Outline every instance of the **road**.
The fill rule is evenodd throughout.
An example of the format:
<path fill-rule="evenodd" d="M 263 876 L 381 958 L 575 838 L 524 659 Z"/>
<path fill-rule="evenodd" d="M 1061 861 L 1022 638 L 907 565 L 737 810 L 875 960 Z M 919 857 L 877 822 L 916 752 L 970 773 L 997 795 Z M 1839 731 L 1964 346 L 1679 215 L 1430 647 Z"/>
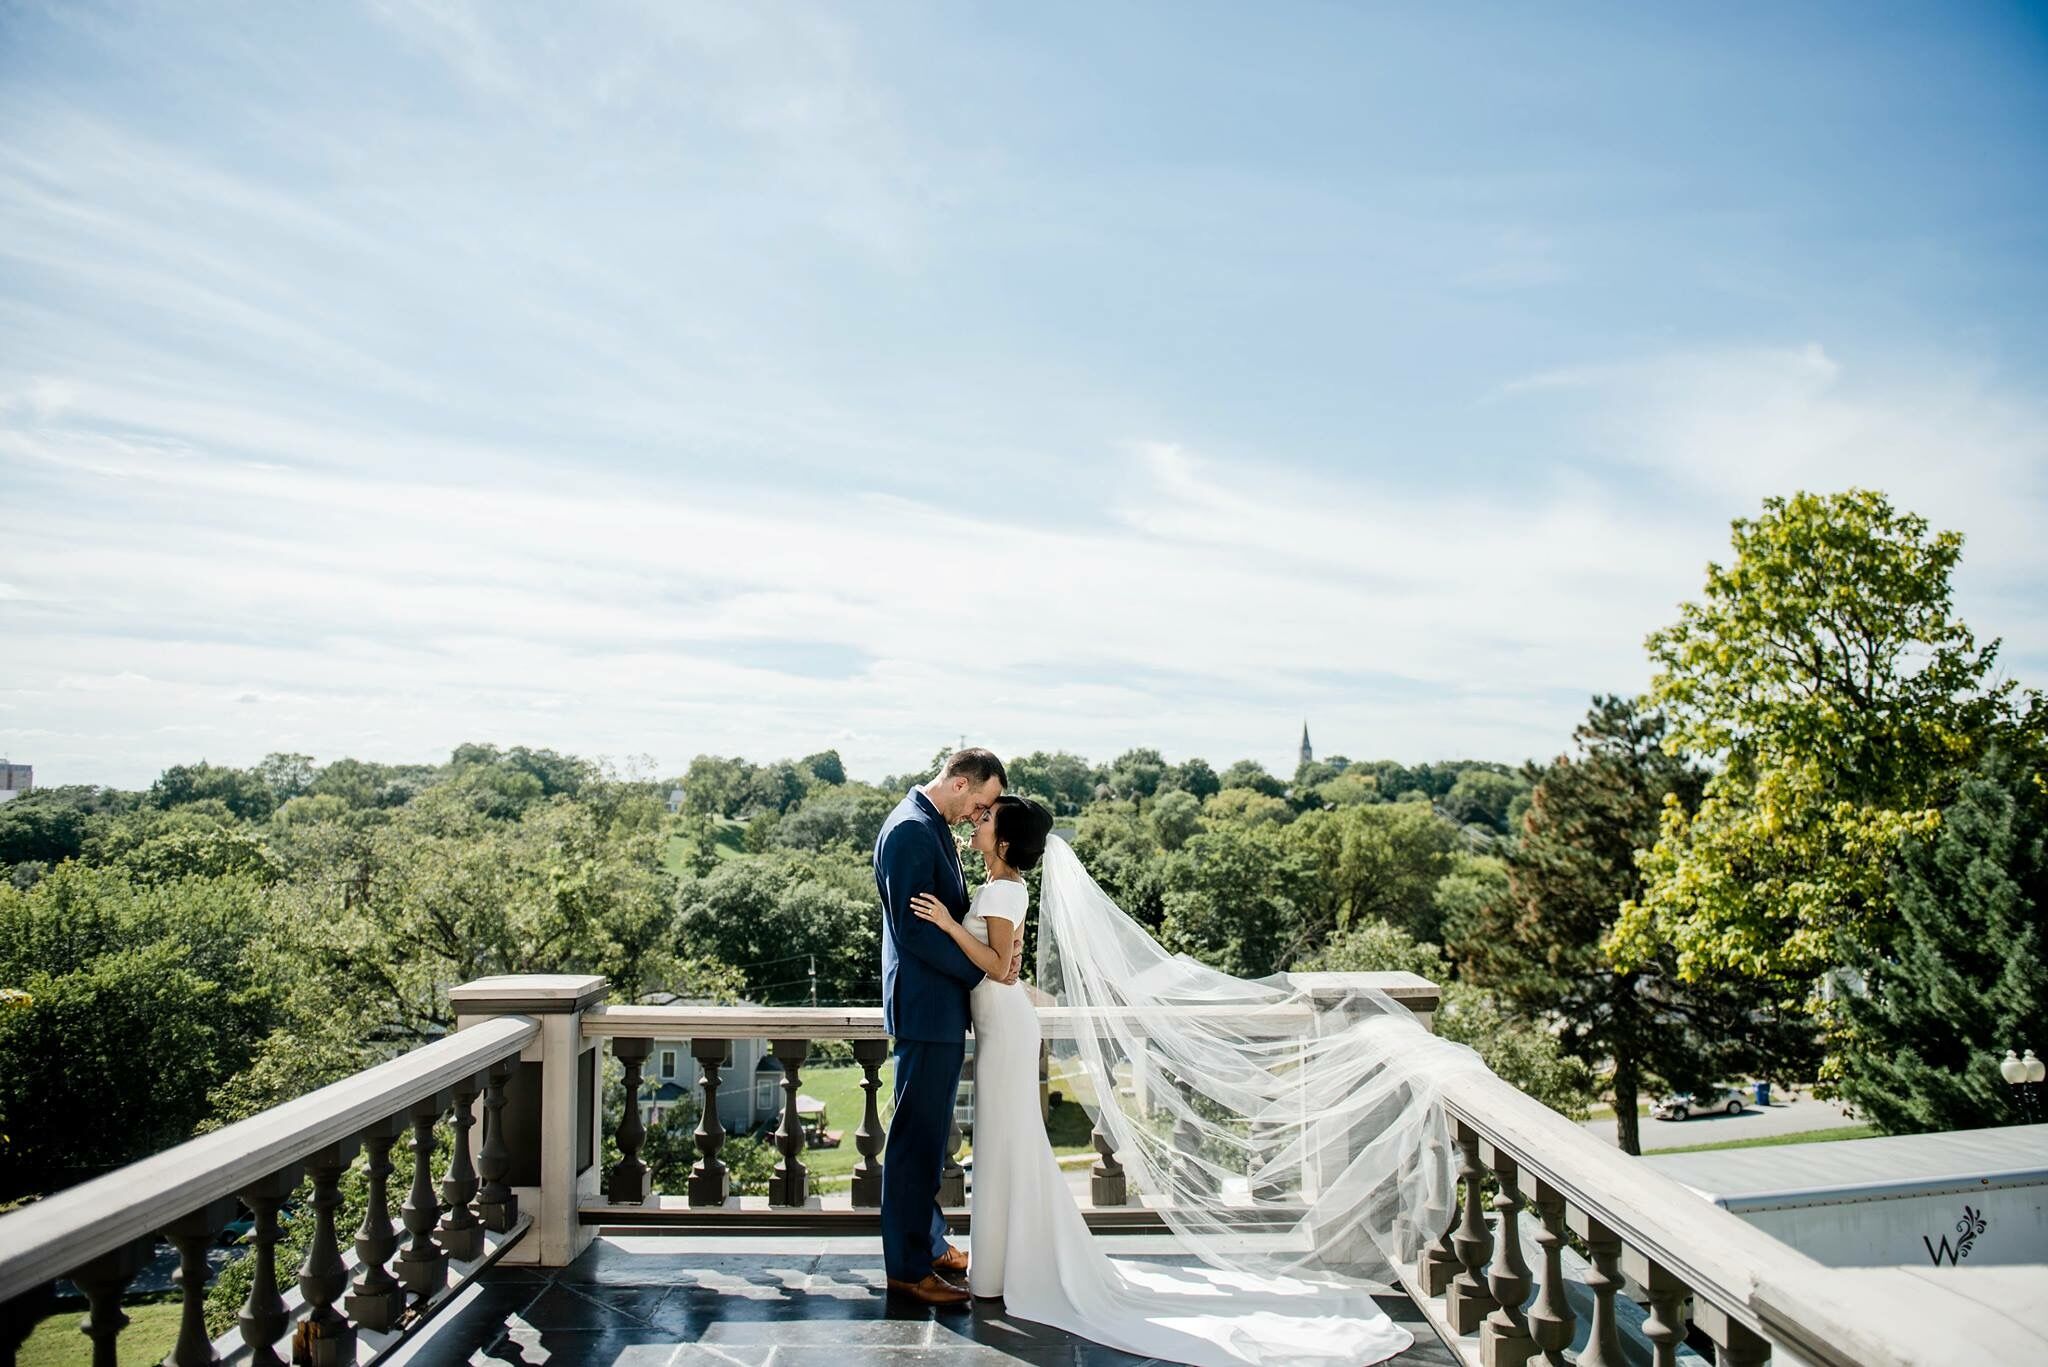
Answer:
<path fill-rule="evenodd" d="M 1749 1139 L 1857 1125 L 1863 1122 L 1843 1114 L 1838 1105 L 1805 1097 L 1789 1103 L 1775 1097 L 1770 1105 L 1758 1108 L 1753 1102 L 1737 1115 L 1715 1114 L 1682 1121 L 1662 1121 L 1645 1116 L 1639 1121 L 1641 1146 L 1644 1152 L 1702 1144 Z M 1584 1127 L 1611 1145 L 1616 1142 L 1615 1119 L 1607 1117 L 1586 1121 Z"/>

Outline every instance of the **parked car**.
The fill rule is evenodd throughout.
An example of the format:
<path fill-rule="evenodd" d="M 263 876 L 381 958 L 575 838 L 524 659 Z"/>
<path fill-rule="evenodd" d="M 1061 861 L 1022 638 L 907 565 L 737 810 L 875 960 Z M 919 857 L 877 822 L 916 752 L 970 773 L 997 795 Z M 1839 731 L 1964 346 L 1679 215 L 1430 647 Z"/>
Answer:
<path fill-rule="evenodd" d="M 1653 1104 L 1651 1111 L 1653 1117 L 1664 1120 L 1684 1120 L 1694 1116 L 1713 1113 L 1740 1114 L 1747 1105 L 1741 1092 L 1732 1088 L 1723 1088 L 1708 1092 L 1671 1094 Z"/>

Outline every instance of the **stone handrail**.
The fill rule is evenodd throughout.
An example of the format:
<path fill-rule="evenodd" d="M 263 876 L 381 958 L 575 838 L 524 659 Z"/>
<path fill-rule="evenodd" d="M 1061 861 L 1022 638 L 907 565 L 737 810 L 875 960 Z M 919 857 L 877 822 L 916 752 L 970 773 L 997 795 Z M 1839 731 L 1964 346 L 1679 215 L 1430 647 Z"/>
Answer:
<path fill-rule="evenodd" d="M 184 1307 L 176 1361 L 214 1361 L 203 1331 L 208 1249 L 241 1205 L 253 1211 L 258 1283 L 244 1309 L 242 1337 L 260 1358 L 300 1317 L 285 1301 L 275 1257 L 279 1215 L 306 1175 L 312 1179 L 311 1207 L 317 1218 L 314 1245 L 297 1277 L 316 1367 L 355 1363 L 364 1338 L 383 1340 L 405 1320 L 416 1321 L 449 1292 L 449 1270 L 477 1263 L 522 1228 L 515 1194 L 504 1184 L 503 1143 L 484 1135 L 482 1164 L 473 1161 L 477 1100 L 484 1098 L 486 1124 L 496 1131 L 507 1079 L 541 1028 L 532 1020 L 510 1014 L 431 1043 L 290 1101 L 0 1217 L 0 1361 L 11 1361 L 15 1345 L 52 1281 L 68 1276 L 88 1298 L 96 1363 L 113 1363 L 123 1293 L 161 1233 L 179 1248 Z M 350 1233 L 336 1228 L 340 1180 L 360 1149 L 370 1151 L 372 1207 L 355 1239 L 358 1275 L 352 1285 L 340 1248 Z M 410 1136 L 417 1175 L 403 1212 L 410 1243 L 401 1249 L 384 1188 L 392 1147 Z M 431 1170 L 435 1126 L 452 1109 L 456 1143 L 437 1198 Z"/>
<path fill-rule="evenodd" d="M 1445 1323 L 1459 1336 L 1477 1333 L 1483 1362 L 1522 1362 L 1561 1352 L 1579 1329 L 1562 1282 L 1560 1253 L 1567 1227 L 1589 1246 L 1592 1268 L 1583 1283 L 1594 1292 L 1593 1322 L 1578 1363 L 1621 1365 L 1614 1300 L 1623 1273 L 1647 1298 L 1651 1312 L 1641 1327 L 1659 1367 L 1674 1362 L 1688 1316 L 1716 1345 L 1718 1364 L 1763 1364 L 1776 1350 L 1785 1360 L 1825 1367 L 1923 1367 L 1927 1364 L 2039 1360 L 2044 1337 L 1991 1310 L 1979 1298 L 1916 1276 L 1910 1268 L 1828 1268 L 1610 1146 L 1489 1072 L 1474 1071 L 1449 1078 L 1442 1096 L 1464 1158 L 1462 1219 L 1426 1254 L 1416 1279 L 1418 1298 L 1445 1295 Z M 1534 1218 L 1541 1267 L 1531 1269 L 1520 1250 L 1522 1218 Z M 1494 1184 L 1492 1227 L 1474 1215 L 1474 1198 L 1489 1177 Z"/>

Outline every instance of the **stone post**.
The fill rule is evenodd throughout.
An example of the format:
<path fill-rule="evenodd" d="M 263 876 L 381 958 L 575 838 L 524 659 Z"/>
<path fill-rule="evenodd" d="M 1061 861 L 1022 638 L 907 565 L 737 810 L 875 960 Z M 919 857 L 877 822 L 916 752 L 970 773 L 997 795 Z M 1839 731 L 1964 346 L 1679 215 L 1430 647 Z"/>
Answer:
<path fill-rule="evenodd" d="M 598 1041 L 583 1038 L 584 1014 L 604 1003 L 608 984 L 600 975 L 540 974 L 484 978 L 452 990 L 458 1030 L 497 1016 L 516 1015 L 535 1018 L 542 1031 L 520 1054 L 518 1067 L 507 1080 L 503 1128 L 508 1166 L 506 1180 L 523 1212 L 532 1217 L 535 1229 L 505 1254 L 505 1262 L 557 1267 L 569 1265 L 594 1239 L 595 1229 L 580 1223 L 580 1205 L 599 1196 L 600 1110 Z M 478 1127 L 471 1127 L 470 1143 L 479 1144 Z"/>

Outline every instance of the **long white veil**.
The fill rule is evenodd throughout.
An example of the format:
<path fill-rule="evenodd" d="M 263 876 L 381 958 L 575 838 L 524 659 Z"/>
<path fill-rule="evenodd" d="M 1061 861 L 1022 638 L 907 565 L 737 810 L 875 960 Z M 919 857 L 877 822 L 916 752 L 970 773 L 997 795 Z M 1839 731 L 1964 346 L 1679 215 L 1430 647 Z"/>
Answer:
<path fill-rule="evenodd" d="M 1422 1247 L 1442 1233 L 1454 1212 L 1454 1150 L 1435 1084 L 1449 1073 L 1484 1066 L 1468 1048 L 1435 1038 L 1410 1011 L 1381 992 L 1284 974 L 1247 982 L 1165 950 L 1093 881 L 1064 839 L 1049 839 L 1042 867 L 1036 982 L 1056 1000 L 1045 1030 L 1055 1067 L 1093 1116 L 1125 1168 L 1133 1202 L 1155 1207 L 1184 1244 L 1210 1266 L 1230 1272 L 1397 1285 L 1396 1263 L 1414 1266 Z"/>

